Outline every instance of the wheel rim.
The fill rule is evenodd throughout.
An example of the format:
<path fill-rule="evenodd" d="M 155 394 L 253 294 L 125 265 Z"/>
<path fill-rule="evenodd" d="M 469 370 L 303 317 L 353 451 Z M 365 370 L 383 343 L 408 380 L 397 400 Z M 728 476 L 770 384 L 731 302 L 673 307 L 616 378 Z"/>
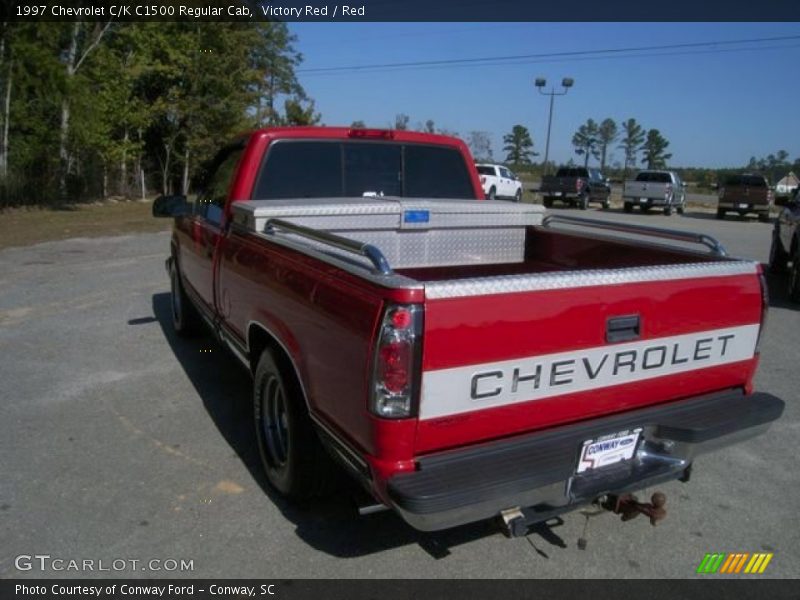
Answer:
<path fill-rule="evenodd" d="M 177 273 L 173 267 L 171 279 L 171 300 L 173 320 L 175 324 L 180 324 L 182 315 L 182 307 L 177 278 Z"/>
<path fill-rule="evenodd" d="M 264 384 L 262 391 L 262 429 L 269 462 L 276 467 L 280 467 L 286 464 L 288 456 L 289 441 L 288 428 L 288 422 L 286 410 L 286 398 L 282 385 L 275 376 L 270 376 Z"/>

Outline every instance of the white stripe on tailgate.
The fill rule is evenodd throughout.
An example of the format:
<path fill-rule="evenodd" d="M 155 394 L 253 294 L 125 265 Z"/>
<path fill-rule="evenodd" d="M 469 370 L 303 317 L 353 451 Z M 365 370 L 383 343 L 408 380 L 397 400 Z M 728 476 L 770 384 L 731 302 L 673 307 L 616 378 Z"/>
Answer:
<path fill-rule="evenodd" d="M 617 385 L 746 360 L 753 357 L 759 330 L 759 323 L 742 326 L 598 347 L 469 366 L 427 371 L 423 372 L 420 408 L 420 419 L 429 419 Z"/>

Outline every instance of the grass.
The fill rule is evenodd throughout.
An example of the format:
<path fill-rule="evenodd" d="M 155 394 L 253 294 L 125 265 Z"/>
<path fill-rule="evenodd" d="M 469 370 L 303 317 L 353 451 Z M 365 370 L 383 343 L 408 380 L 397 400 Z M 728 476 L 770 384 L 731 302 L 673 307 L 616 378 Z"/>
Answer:
<path fill-rule="evenodd" d="M 153 218 L 151 212 L 152 202 L 131 201 L 127 202 L 81 205 L 71 205 L 55 208 L 19 208 L 0 210 L 0 249 L 18 246 L 24 246 L 49 241 L 78 237 L 95 237 L 121 235 L 144 232 L 156 232 L 169 230 L 173 220 Z"/>

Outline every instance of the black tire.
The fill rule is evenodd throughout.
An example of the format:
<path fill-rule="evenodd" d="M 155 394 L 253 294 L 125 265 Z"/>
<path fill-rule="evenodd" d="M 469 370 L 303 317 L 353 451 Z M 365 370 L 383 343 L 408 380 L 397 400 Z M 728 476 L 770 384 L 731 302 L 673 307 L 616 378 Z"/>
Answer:
<path fill-rule="evenodd" d="M 577 201 L 577 205 L 580 210 L 587 210 L 589 205 L 589 196 L 588 194 L 584 194 L 579 197 Z"/>
<path fill-rule="evenodd" d="M 683 201 L 680 205 L 676 207 L 676 210 L 679 215 L 683 215 L 685 212 L 685 201 Z"/>
<path fill-rule="evenodd" d="M 603 201 L 602 205 L 602 209 L 604 210 L 608 210 L 610 207 L 610 201 L 607 199 Z"/>
<path fill-rule="evenodd" d="M 487 199 L 490 200 L 495 200 L 496 198 L 496 189 L 493 187 L 491 187 L 487 195 Z"/>
<path fill-rule="evenodd" d="M 254 417 L 259 454 L 269 483 L 284 496 L 294 499 L 304 499 L 322 495 L 330 490 L 337 469 L 319 441 L 307 411 L 301 389 L 293 374 L 281 370 L 271 352 L 267 350 L 262 353 L 255 372 L 253 394 Z"/>
<path fill-rule="evenodd" d="M 198 333 L 201 325 L 200 318 L 196 309 L 188 297 L 184 289 L 176 260 L 172 259 L 170 267 L 171 301 L 171 311 L 173 327 L 176 333 L 182 337 L 190 337 Z"/>
<path fill-rule="evenodd" d="M 788 262 L 788 254 L 782 246 L 777 227 L 773 231 L 768 263 L 769 270 L 774 273 L 785 273 Z"/>
<path fill-rule="evenodd" d="M 633 206 L 631 202 L 624 202 L 624 212 L 628 213 L 632 213 L 633 209 Z"/>
<path fill-rule="evenodd" d="M 545 197 L 544 199 L 543 197 L 543 206 L 546 208 L 551 208 L 553 204 L 553 202 L 552 198 Z"/>
<path fill-rule="evenodd" d="M 791 302 L 800 303 L 800 245 L 797 243 L 792 257 L 792 262 L 789 273 L 789 278 L 788 295 Z"/>
<path fill-rule="evenodd" d="M 725 211 L 723 209 L 719 208 L 718 207 L 716 214 L 716 218 L 722 220 L 720 219 L 724 219 L 725 215 Z"/>
<path fill-rule="evenodd" d="M 664 215 L 667 216 L 671 216 L 673 212 L 673 208 L 671 204 L 668 204 L 664 206 L 663 211 Z"/>
<path fill-rule="evenodd" d="M 522 190 L 520 189 L 518 189 L 514 197 L 514 202 L 518 202 L 517 203 L 521 202 L 522 198 Z"/>

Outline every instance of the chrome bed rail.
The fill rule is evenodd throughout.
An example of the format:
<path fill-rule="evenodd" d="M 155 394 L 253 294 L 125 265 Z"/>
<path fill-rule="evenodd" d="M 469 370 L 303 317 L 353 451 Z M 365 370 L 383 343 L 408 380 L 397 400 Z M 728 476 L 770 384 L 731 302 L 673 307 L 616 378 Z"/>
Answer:
<path fill-rule="evenodd" d="M 612 222 L 602 220 L 556 215 L 551 215 L 543 218 L 542 227 L 549 227 L 554 224 L 572 225 L 582 227 L 629 233 L 703 245 L 709 248 L 712 254 L 722 257 L 727 256 L 727 252 L 720 242 L 708 235 L 663 228 Z"/>
<path fill-rule="evenodd" d="M 393 271 L 387 260 L 381 251 L 373 245 L 357 241 L 324 231 L 302 226 L 280 219 L 272 218 L 267 221 L 264 233 L 274 235 L 277 230 L 285 231 L 338 249 L 365 257 L 371 262 L 378 274 L 386 276 L 392 275 Z"/>

